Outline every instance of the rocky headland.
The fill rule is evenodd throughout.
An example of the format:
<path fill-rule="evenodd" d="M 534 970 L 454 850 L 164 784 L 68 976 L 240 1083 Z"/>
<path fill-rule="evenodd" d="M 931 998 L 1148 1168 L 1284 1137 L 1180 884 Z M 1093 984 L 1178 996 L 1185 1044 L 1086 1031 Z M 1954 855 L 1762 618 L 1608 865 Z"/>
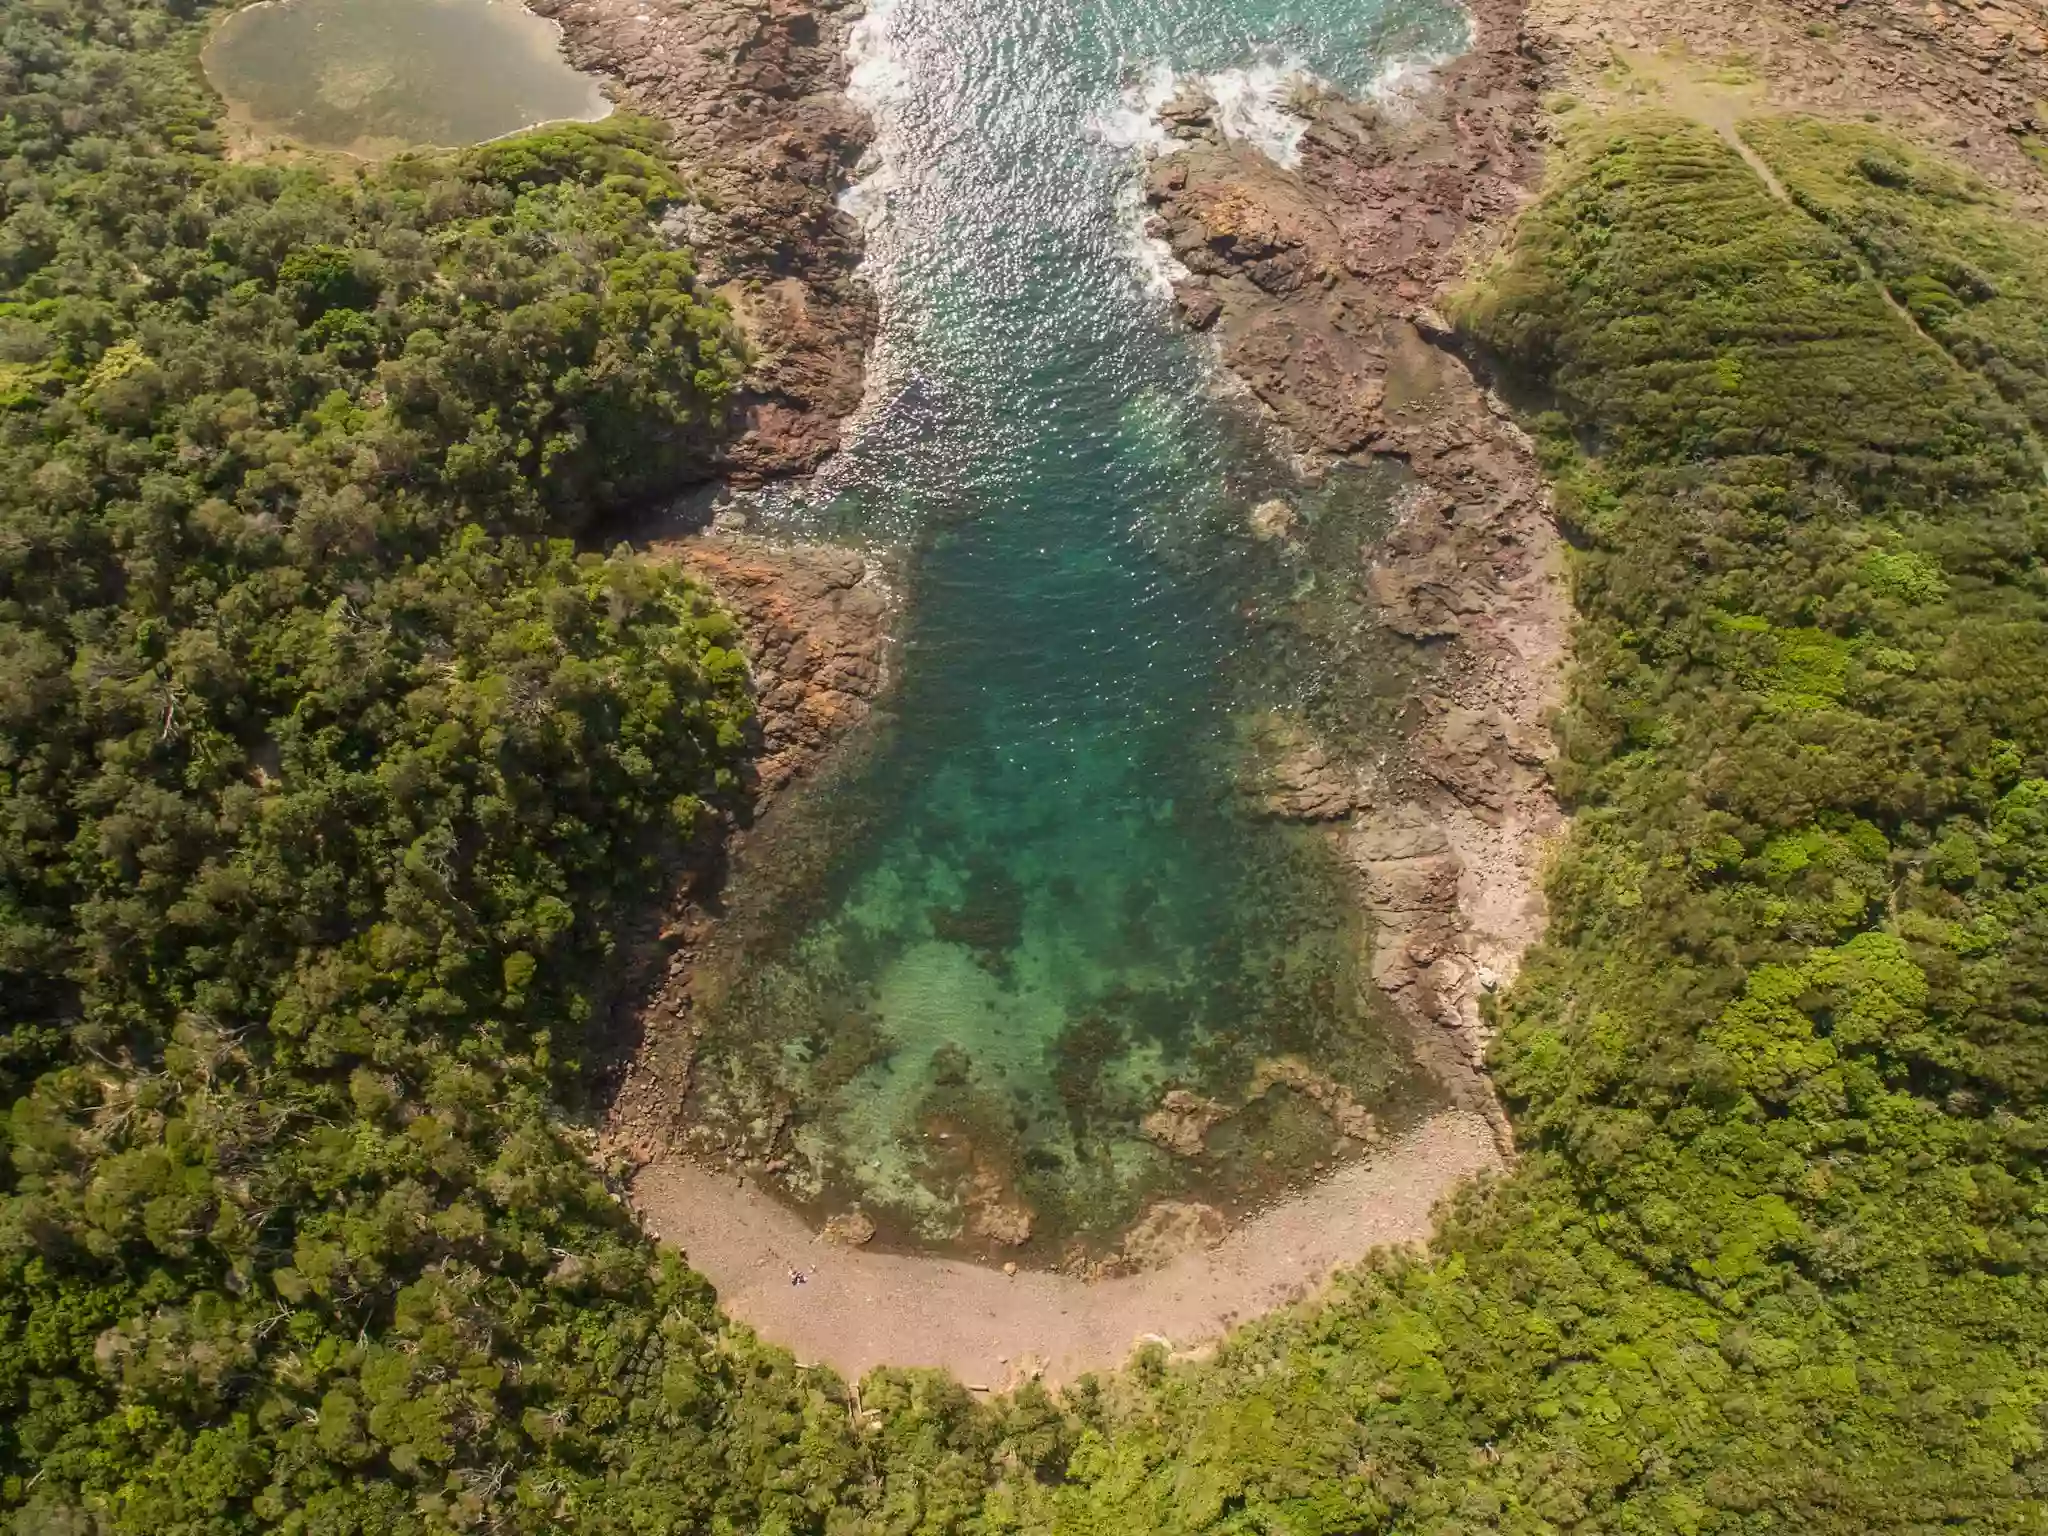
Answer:
<path fill-rule="evenodd" d="M 682 1149 L 700 1025 L 690 995 L 698 961 L 720 922 L 727 872 L 765 812 L 865 720 L 886 681 L 893 606 L 892 588 L 870 557 L 839 547 L 782 545 L 743 536 L 712 535 L 654 543 L 649 553 L 676 563 L 712 591 L 740 626 L 756 705 L 752 775 L 742 804 L 728 808 L 684 865 L 657 931 L 641 945 L 627 997 L 623 1072 L 610 1099 L 605 1138 L 609 1154 L 635 1167 Z"/>
<path fill-rule="evenodd" d="M 1456 351 L 1432 305 L 1524 203 L 1535 174 L 1538 76 L 1516 0 L 1484 0 L 1474 8 L 1471 50 L 1368 101 L 1352 101 L 1305 84 L 1290 105 L 1307 122 L 1293 166 L 1224 133 L 1199 91 L 1169 101 L 1160 115 L 1177 144 L 1149 166 L 1150 230 L 1186 269 L 1176 284 L 1177 308 L 1305 453 L 1320 459 L 1394 457 L 1412 474 L 1395 527 L 1360 574 L 1383 625 L 1430 653 L 1412 702 L 1417 733 L 1389 765 L 1364 779 L 1313 744 L 1285 757 L 1271 803 L 1277 812 L 1337 824 L 1375 922 L 1374 971 L 1460 1099 L 1507 1129 L 1479 1070 L 1487 1038 L 1480 998 L 1510 977 L 1541 926 L 1540 861 L 1562 822 L 1545 777 L 1546 719 L 1558 698 L 1569 615 L 1556 533 L 1528 442 Z"/>
<path fill-rule="evenodd" d="M 1175 302 L 1186 324 L 1213 337 L 1222 361 L 1310 458 L 1397 458 L 1414 476 L 1396 526 L 1364 572 L 1381 623 L 1432 654 L 1411 701 L 1418 725 L 1403 754 L 1366 776 L 1315 744 L 1299 745 L 1269 771 L 1268 804 L 1277 813 L 1339 826 L 1376 923 L 1375 978 L 1437 1050 L 1462 1103 L 1490 1114 L 1506 1145 L 1506 1125 L 1479 1071 L 1488 1039 L 1481 999 L 1509 979 L 1542 926 L 1541 865 L 1563 822 L 1546 777 L 1547 719 L 1560 697 L 1570 618 L 1560 543 L 1528 444 L 1437 308 L 1486 259 L 1534 192 L 1554 122 L 1581 106 L 1653 105 L 1699 118 L 1741 148 L 1740 119 L 1763 110 L 1865 118 L 1881 102 L 1906 130 L 2038 207 L 2048 160 L 2048 16 L 2013 0 L 1910 4 L 1902 0 L 1747 0 L 1707 8 L 1668 0 L 1475 0 L 1469 50 L 1455 59 L 1392 76 L 1374 100 L 1350 100 L 1303 81 L 1288 106 L 1306 124 L 1292 165 L 1225 133 L 1214 104 L 1194 89 L 1167 103 L 1159 116 L 1175 144 L 1148 167 L 1149 232 L 1181 263 Z M 1287 537 L 1292 510 L 1277 502 L 1253 514 L 1260 538 Z"/>
<path fill-rule="evenodd" d="M 670 234 L 695 252 L 702 282 L 729 303 L 750 348 L 732 430 L 717 465 L 725 486 L 743 489 L 811 472 L 840 446 L 841 425 L 862 402 L 865 354 L 875 329 L 875 297 L 855 272 L 861 256 L 860 228 L 837 204 L 873 131 L 866 114 L 845 96 L 848 33 L 862 10 L 857 0 L 530 0 L 531 8 L 558 23 L 569 62 L 604 79 L 620 108 L 661 120 L 692 200 L 670 215 Z M 884 681 L 893 605 L 890 586 L 869 556 L 840 547 L 779 544 L 713 528 L 675 536 L 704 522 L 704 493 L 636 521 L 634 537 L 708 586 L 739 625 L 756 704 L 755 739 L 749 781 L 682 860 L 671 900 L 637 948 L 618 1023 L 621 1040 L 605 1138 L 610 1155 L 636 1165 L 679 1146 L 696 1042 L 688 996 L 694 958 L 717 927 L 727 873 L 773 803 L 865 719 Z"/>
<path fill-rule="evenodd" d="M 1525 24 L 1527 45 L 1542 70 L 1545 88 L 1602 107 L 1654 104 L 1724 126 L 1745 111 L 1791 111 L 1852 120 L 1876 116 L 2013 193 L 2025 207 L 2048 207 L 2042 145 L 2048 138 L 2048 15 L 2032 0 L 1738 0 L 1706 6 L 1675 0 L 1531 0 Z"/>
<path fill-rule="evenodd" d="M 859 229 L 836 203 L 872 132 L 865 114 L 845 97 L 847 35 L 861 8 L 855 0 L 533 0 L 532 9 L 558 22 L 569 62 L 607 80 L 620 106 L 664 121 L 695 202 L 678 212 L 676 233 L 697 252 L 704 282 L 728 300 L 754 353 L 736 407 L 740 417 L 719 466 L 733 484 L 748 485 L 813 469 L 839 445 L 840 424 L 861 403 L 864 355 L 875 326 L 874 296 L 854 275 L 860 252 Z"/>

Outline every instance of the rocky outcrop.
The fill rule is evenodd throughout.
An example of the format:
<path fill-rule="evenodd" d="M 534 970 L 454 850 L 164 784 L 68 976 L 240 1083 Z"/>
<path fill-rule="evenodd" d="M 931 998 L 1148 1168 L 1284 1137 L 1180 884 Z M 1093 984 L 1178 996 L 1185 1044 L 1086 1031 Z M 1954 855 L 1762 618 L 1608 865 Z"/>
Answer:
<path fill-rule="evenodd" d="M 1506 1125 L 1475 1069 L 1486 1045 L 1479 998 L 1512 970 L 1542 925 L 1539 861 L 1561 822 L 1542 770 L 1569 618 L 1556 534 L 1529 444 L 1459 356 L 1433 304 L 1526 200 L 1534 174 L 1538 67 L 1526 50 L 1520 0 L 1479 0 L 1471 49 L 1421 87 L 1382 101 L 1351 101 L 1305 86 L 1294 106 L 1308 121 L 1297 166 L 1287 167 L 1220 133 L 1200 99 L 1182 97 L 1163 116 L 1181 147 L 1154 160 L 1147 179 L 1153 230 L 1188 270 L 1176 294 L 1184 318 L 1214 335 L 1222 359 L 1302 448 L 1324 456 L 1397 458 L 1414 476 L 1393 531 L 1371 551 L 1361 578 L 1384 627 L 1425 647 L 1431 659 L 1408 713 L 1419 723 L 1403 755 L 1367 785 L 1322 749 L 1295 744 L 1267 771 L 1266 802 L 1276 814 L 1349 823 L 1342 836 L 1376 923 L 1375 980 L 1419 1027 L 1426 1053 L 1456 1077 L 1459 1097 Z"/>
<path fill-rule="evenodd" d="M 737 824 L 760 814 L 865 719 L 886 681 L 891 596 L 866 556 L 830 546 L 781 546 L 739 534 L 653 543 L 648 553 L 680 565 L 712 590 L 739 625 L 755 698 L 758 739 L 746 804 L 716 826 L 707 826 L 695 856 L 688 860 L 657 932 L 640 946 L 632 998 L 622 1001 L 622 1070 L 608 1109 L 606 1141 L 609 1153 L 637 1165 L 681 1146 L 701 1027 L 692 1007 L 694 969 L 718 931 L 727 861 L 753 836 Z M 769 1125 L 764 1144 L 772 1144 L 781 1127 Z"/>
<path fill-rule="evenodd" d="M 1208 1130 L 1232 1113 L 1228 1107 L 1185 1089 L 1172 1089 L 1164 1095 L 1158 1108 L 1141 1120 L 1140 1130 L 1145 1137 L 1177 1156 L 1192 1158 L 1202 1154 Z"/>
<path fill-rule="evenodd" d="M 890 600 L 862 554 L 833 546 L 784 546 L 742 536 L 715 536 L 652 546 L 652 553 L 673 559 L 710 588 L 743 629 L 761 737 L 752 764 L 756 810 L 822 757 L 847 732 L 864 720 L 883 681 Z"/>
<path fill-rule="evenodd" d="M 873 1240 L 877 1229 L 873 1220 L 861 1211 L 855 1210 L 830 1217 L 824 1224 L 821 1235 L 828 1241 L 849 1247 L 860 1247 Z"/>
<path fill-rule="evenodd" d="M 559 22 L 569 61 L 608 80 L 621 106 L 664 121 L 695 201 L 677 213 L 674 232 L 696 252 L 703 280 L 729 300 L 753 352 L 721 470 L 738 485 L 808 471 L 838 446 L 840 423 L 861 403 L 865 349 L 874 329 L 874 297 L 853 275 L 860 249 L 858 226 L 836 204 L 872 131 L 866 117 L 844 97 L 847 34 L 860 9 L 854 0 L 529 0 L 532 9 Z"/>
<path fill-rule="evenodd" d="M 1229 1223 L 1218 1208 L 1201 1202 L 1161 1201 L 1151 1205 L 1124 1235 L 1118 1257 L 1092 1269 L 1097 1278 L 1158 1268 L 1183 1254 L 1216 1246 L 1225 1237 Z"/>
<path fill-rule="evenodd" d="M 994 1164 L 978 1160 L 962 1192 L 961 1203 L 968 1234 L 1001 1247 L 1018 1247 L 1029 1241 L 1035 1221 L 1034 1213 L 1014 1194 L 1002 1172 Z"/>
<path fill-rule="evenodd" d="M 1267 813 L 1290 821 L 1335 821 L 1348 817 L 1364 802 L 1358 773 L 1348 762 L 1318 742 L 1303 740 L 1293 743 L 1267 766 L 1258 787 L 1261 806 Z"/>

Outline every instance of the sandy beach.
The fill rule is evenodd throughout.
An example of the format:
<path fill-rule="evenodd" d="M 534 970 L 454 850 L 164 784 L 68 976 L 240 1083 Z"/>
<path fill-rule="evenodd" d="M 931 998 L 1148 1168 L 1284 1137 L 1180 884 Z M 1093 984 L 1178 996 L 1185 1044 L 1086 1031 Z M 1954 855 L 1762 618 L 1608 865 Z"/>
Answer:
<path fill-rule="evenodd" d="M 1491 1128 L 1479 1114 L 1450 1110 L 1295 1198 L 1238 1226 L 1213 1248 L 1188 1253 L 1153 1271 L 1096 1281 L 1030 1270 L 1008 1277 L 998 1269 L 959 1261 L 845 1248 L 814 1235 L 798 1215 L 750 1183 L 676 1160 L 651 1164 L 636 1179 L 631 1193 L 645 1227 L 715 1283 L 725 1310 L 804 1362 L 828 1365 L 852 1381 L 877 1365 L 941 1367 L 977 1388 L 1003 1389 L 1039 1371 L 1051 1385 L 1121 1365 L 1139 1344 L 1155 1336 L 1181 1351 L 1211 1343 L 1234 1325 L 1310 1294 L 1339 1269 L 1381 1247 L 1427 1240 L 1433 1208 L 1467 1178 L 1502 1168 Z M 791 1284 L 791 1269 L 809 1274 L 804 1284 Z"/>

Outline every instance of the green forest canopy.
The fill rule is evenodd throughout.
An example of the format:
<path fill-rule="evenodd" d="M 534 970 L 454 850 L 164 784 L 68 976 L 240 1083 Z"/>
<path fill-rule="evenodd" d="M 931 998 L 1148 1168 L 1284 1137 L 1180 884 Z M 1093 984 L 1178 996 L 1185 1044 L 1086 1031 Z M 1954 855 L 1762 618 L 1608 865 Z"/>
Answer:
<path fill-rule="evenodd" d="M 742 767 L 748 704 L 730 622 L 665 569 L 571 544 L 604 509 L 707 471 L 742 356 L 657 217 L 685 194 L 649 125 L 622 120 L 334 176 L 224 162 L 194 61 L 199 16 L 143 0 L 10 0 L 0 22 L 0 1103 L 0 1498 L 19 1533 L 481 1530 L 628 1532 L 2022 1531 L 2048 1525 L 2048 1210 L 2042 1180 L 2048 950 L 2048 637 L 2040 406 L 2048 239 L 1970 179 L 1873 131 L 1777 120 L 1744 128 L 1800 203 L 1786 207 L 1711 133 L 1654 115 L 1585 125 L 1504 263 L 1462 305 L 1466 332 L 1554 407 L 1534 422 L 1577 551 L 1578 669 L 1555 768 L 1576 828 L 1552 880 L 1553 928 L 1500 1008 L 1497 1071 L 1527 1153 L 1512 1177 L 1460 1199 L 1430 1253 L 1368 1265 L 1317 1306 L 1244 1329 L 1213 1357 L 982 1405 L 934 1374 L 878 1373 L 859 1396 L 721 1320 L 703 1283 L 637 1233 L 565 1126 L 605 965 L 679 842 Z"/>

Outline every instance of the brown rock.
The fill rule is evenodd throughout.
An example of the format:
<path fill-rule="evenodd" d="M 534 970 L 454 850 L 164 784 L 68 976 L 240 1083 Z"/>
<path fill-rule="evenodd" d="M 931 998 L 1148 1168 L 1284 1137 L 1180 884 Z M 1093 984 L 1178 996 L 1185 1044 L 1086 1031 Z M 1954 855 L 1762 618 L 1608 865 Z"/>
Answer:
<path fill-rule="evenodd" d="M 863 1211 L 855 1210 L 829 1218 L 821 1231 L 827 1240 L 850 1246 L 861 1246 L 872 1240 L 877 1230 L 874 1222 Z"/>
<path fill-rule="evenodd" d="M 1227 1107 L 1184 1089 L 1174 1089 L 1165 1094 L 1158 1108 L 1141 1121 L 1141 1133 L 1176 1156 L 1193 1157 L 1202 1154 L 1207 1131 L 1232 1113 Z"/>
<path fill-rule="evenodd" d="M 1177 286 L 1175 293 L 1176 306 L 1184 321 L 1192 330 L 1205 331 L 1215 324 L 1222 311 L 1221 302 L 1205 284 L 1190 282 Z"/>
<path fill-rule="evenodd" d="M 710 587 L 739 623 L 755 691 L 760 741 L 753 765 L 757 806 L 818 761 L 850 729 L 864 720 L 884 681 L 890 605 L 859 553 L 827 546 L 781 546 L 742 536 L 713 536 L 654 546 L 652 552 L 672 558 Z"/>
<path fill-rule="evenodd" d="M 1125 1235 L 1120 1249 L 1124 1263 L 1119 1268 L 1140 1269 L 1157 1267 L 1182 1254 L 1213 1246 L 1224 1237 L 1228 1225 L 1222 1212 L 1213 1206 L 1197 1202 L 1163 1201 L 1150 1206 Z"/>
<path fill-rule="evenodd" d="M 1454 706 L 1445 709 L 1418 737 L 1413 748 L 1416 764 L 1466 805 L 1494 820 L 1504 812 L 1508 754 L 1504 724 L 1498 715 Z"/>
<path fill-rule="evenodd" d="M 978 1161 L 963 1193 L 961 1202 L 966 1215 L 966 1226 L 969 1233 L 1004 1247 L 1018 1247 L 1030 1239 L 1035 1214 L 1010 1192 L 1001 1173 L 990 1164 Z"/>
<path fill-rule="evenodd" d="M 871 290 L 852 276 L 860 254 L 860 229 L 835 204 L 872 132 L 864 114 L 844 97 L 847 34 L 859 8 L 845 0 L 693 0 L 687 5 L 648 5 L 639 0 L 529 0 L 532 9 L 559 22 L 569 62 L 606 78 L 621 105 L 661 120 L 696 200 L 664 222 L 672 237 L 693 247 L 703 284 L 726 295 L 756 354 L 734 406 L 734 435 L 723 455 L 724 472 L 744 484 L 811 469 L 838 446 L 840 422 L 860 405 L 865 350 L 875 324 Z"/>
<path fill-rule="evenodd" d="M 1359 806 L 1359 793 L 1348 766 L 1327 754 L 1322 748 L 1310 746 L 1283 759 L 1273 770 L 1274 787 L 1266 803 L 1275 814 L 1294 820 L 1337 820 L 1349 815 Z"/>

